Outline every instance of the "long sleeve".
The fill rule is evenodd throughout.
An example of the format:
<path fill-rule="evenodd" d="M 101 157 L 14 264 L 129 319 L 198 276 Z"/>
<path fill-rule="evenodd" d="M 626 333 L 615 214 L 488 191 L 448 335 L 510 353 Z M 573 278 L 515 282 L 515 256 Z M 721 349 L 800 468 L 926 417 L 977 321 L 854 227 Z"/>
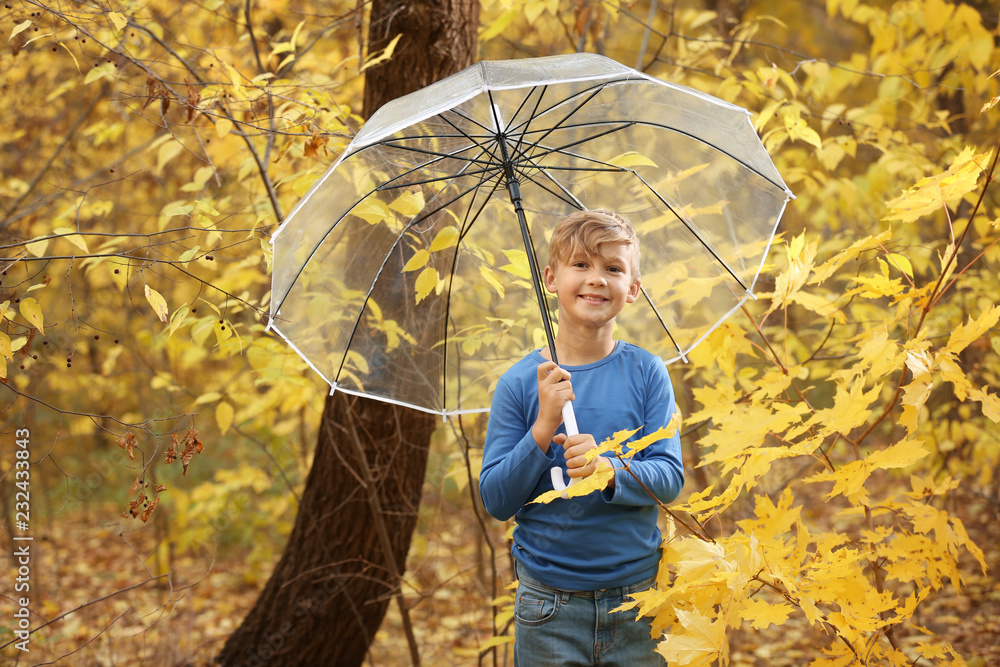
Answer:
<path fill-rule="evenodd" d="M 684 472 L 679 432 L 668 438 L 657 442 L 638 453 L 629 463 L 630 470 L 625 470 L 619 460 L 612 458 L 612 463 L 616 468 L 614 494 L 609 498 L 605 497 L 609 502 L 626 505 L 655 505 L 657 500 L 668 504 L 678 496 L 684 484 Z M 644 412 L 645 420 L 641 435 L 651 433 L 668 424 L 676 409 L 675 399 L 669 375 L 663 365 L 658 362 L 642 368 L 645 394 Z M 651 497 L 650 492 L 657 498 Z"/>
<path fill-rule="evenodd" d="M 551 448 L 548 455 L 542 453 L 532 437 L 526 416 L 538 411 L 522 405 L 523 396 L 518 397 L 504 381 L 500 380 L 495 390 L 488 424 L 482 469 L 480 476 L 480 494 L 487 512 L 498 520 L 509 520 L 530 500 L 536 495 L 536 488 L 540 479 L 554 463 L 554 453 Z"/>

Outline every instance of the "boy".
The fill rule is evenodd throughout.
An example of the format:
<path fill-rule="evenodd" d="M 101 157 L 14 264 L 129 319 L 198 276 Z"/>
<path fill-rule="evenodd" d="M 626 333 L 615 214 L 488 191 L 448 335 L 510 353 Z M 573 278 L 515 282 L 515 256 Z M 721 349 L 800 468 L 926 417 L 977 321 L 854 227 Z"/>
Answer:
<path fill-rule="evenodd" d="M 579 665 L 665 665 L 654 649 L 649 622 L 631 612 L 609 613 L 629 596 L 652 585 L 658 568 L 660 537 L 655 499 L 668 503 L 679 494 L 685 478 L 678 435 L 648 447 L 633 458 L 630 467 L 642 485 L 612 457 L 600 456 L 587 464 L 583 454 L 619 430 L 642 427 L 634 439 L 666 426 L 676 407 L 668 373 L 661 359 L 631 344 L 612 339 L 615 317 L 640 294 L 638 237 L 630 223 L 610 210 L 576 212 L 563 220 L 553 232 L 544 279 L 546 289 L 558 297 L 558 329 L 554 344 L 560 366 L 552 362 L 547 349 L 534 351 L 509 369 L 498 382 L 490 411 L 480 483 L 481 496 L 488 512 L 498 520 L 517 519 L 512 552 L 519 581 L 516 599 L 514 664 L 521 667 Z M 536 496 L 553 489 L 548 469 L 557 465 L 571 477 L 583 477 L 602 466 L 617 468 L 612 482 L 604 491 L 545 504 L 529 504 Z M 562 424 L 562 405 L 572 400 L 581 434 L 568 437 Z"/>

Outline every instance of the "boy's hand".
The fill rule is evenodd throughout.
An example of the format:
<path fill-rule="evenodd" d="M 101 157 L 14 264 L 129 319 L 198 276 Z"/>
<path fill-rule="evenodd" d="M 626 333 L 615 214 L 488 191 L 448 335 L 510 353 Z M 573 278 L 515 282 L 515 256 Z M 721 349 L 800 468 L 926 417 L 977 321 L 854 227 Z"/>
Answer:
<path fill-rule="evenodd" d="M 538 416 L 531 430 L 535 442 L 543 452 L 547 452 L 556 430 L 562 422 L 562 409 L 565 403 L 575 398 L 570 380 L 570 373 L 551 361 L 547 361 L 538 365 L 537 370 L 539 402 L 539 409 Z"/>
<path fill-rule="evenodd" d="M 585 477 L 596 471 L 598 467 L 612 466 L 611 462 L 605 457 L 598 455 L 588 462 L 585 455 L 586 452 L 597 447 L 596 442 L 591 434 L 581 434 L 570 436 L 563 434 L 558 434 L 553 438 L 555 443 L 563 446 L 567 467 L 567 473 L 569 477 Z"/>

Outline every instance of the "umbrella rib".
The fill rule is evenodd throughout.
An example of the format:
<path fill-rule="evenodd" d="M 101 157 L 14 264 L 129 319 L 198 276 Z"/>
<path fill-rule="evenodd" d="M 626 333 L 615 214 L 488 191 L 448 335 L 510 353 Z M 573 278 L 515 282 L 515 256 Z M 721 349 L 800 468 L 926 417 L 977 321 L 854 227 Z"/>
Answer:
<path fill-rule="evenodd" d="M 674 338 L 662 316 L 652 299 L 649 296 L 645 288 L 640 285 L 640 290 L 662 327 L 664 331 L 682 358 L 685 354 Z"/>
<path fill-rule="evenodd" d="M 452 258 L 452 265 L 451 272 L 452 280 L 448 281 L 444 320 L 446 324 L 451 321 L 451 296 L 453 288 L 453 280 L 462 241 L 473 225 L 500 185 L 500 180 L 496 179 L 490 192 L 483 201 L 477 212 L 473 216 L 472 211 L 475 201 L 475 195 L 466 210 L 459 235 Z M 448 357 L 450 348 L 446 337 L 442 359 L 441 373 L 442 377 L 442 406 L 447 409 L 448 402 L 447 383 Z M 461 372 L 456 372 L 459 384 L 457 391 L 457 396 L 461 396 Z M 465 194 L 478 189 L 488 181 L 484 180 L 474 187 L 467 190 Z M 457 362 L 461 364 L 461 355 L 457 355 Z"/>
<path fill-rule="evenodd" d="M 785 186 L 776 182 L 756 168 L 748 164 L 717 144 L 708 141 L 691 133 L 663 124 L 639 120 L 617 121 L 605 121 L 568 125 L 558 129 L 569 130 L 604 125 L 610 123 L 624 123 L 627 124 L 610 130 L 606 132 L 571 143 L 559 148 L 551 149 L 555 151 L 560 152 L 565 149 L 621 129 L 625 129 L 629 126 L 636 125 L 650 127 L 671 132 L 691 139 L 710 148 L 727 157 L 783 192 L 788 191 Z M 539 145 L 546 136 L 542 136 L 533 145 Z"/>
<path fill-rule="evenodd" d="M 446 159 L 453 159 L 459 161 L 463 161 L 475 164 L 491 164 L 490 160 L 486 160 L 476 157 L 464 157 L 457 154 L 459 151 L 452 153 L 447 153 L 401 145 L 390 142 L 385 142 L 381 144 L 372 144 L 420 154 L 432 156 L 436 158 L 425 163 L 417 166 L 409 171 L 414 171 L 418 169 L 424 168 L 436 162 Z M 474 145 L 463 147 L 462 151 L 478 147 L 488 154 L 488 150 L 482 144 L 474 143 Z M 471 140 L 474 141 L 471 137 L 467 137 Z"/>
<path fill-rule="evenodd" d="M 749 291 L 748 287 L 729 265 L 685 219 L 635 170 L 624 168 L 620 170 L 630 172 L 676 217 L 695 238 L 723 267 L 730 275 L 745 291 Z M 568 151 L 567 149 L 581 144 L 624 129 L 633 124 L 647 124 L 636 122 L 625 122 L 625 124 L 595 135 L 558 147 L 549 148 L 541 146 L 538 142 L 534 142 L 531 146 L 545 149 L 540 156 L 532 155 L 526 157 L 534 163 L 537 158 L 554 153 L 562 154 L 611 167 L 616 165 Z M 770 182 L 765 176 L 728 153 L 720 150 L 720 152 L 730 157 L 737 163 Z M 671 130 L 692 138 L 697 139 L 686 133 L 681 132 L 665 126 L 648 124 L 663 129 Z M 712 144 L 702 141 L 706 145 L 716 149 Z M 536 180 L 530 179 L 535 183 L 542 187 Z"/>
<path fill-rule="evenodd" d="M 462 171 L 459 173 L 430 178 L 418 181 L 411 181 L 390 185 L 384 185 L 378 186 L 377 191 L 388 191 L 420 185 L 430 184 L 449 181 L 453 181 L 462 176 L 469 176 L 497 174 L 497 168 L 493 168 L 487 169 L 483 169 Z M 481 181 L 490 181 L 491 177 L 483 177 Z"/>
<path fill-rule="evenodd" d="M 591 93 L 587 97 L 555 124 L 543 130 L 543 134 L 531 145 L 534 146 L 545 139 L 548 135 L 557 130 L 563 128 L 563 124 L 579 111 L 601 92 L 612 82 L 605 82 L 592 88 L 576 94 L 550 107 L 542 114 L 533 116 L 527 120 L 523 126 L 525 129 L 521 130 L 522 135 L 527 133 L 527 127 L 530 122 L 556 108 L 560 105 L 569 101 L 588 92 Z"/>
<path fill-rule="evenodd" d="M 432 211 L 409 222 L 398 234 L 385 256 L 369 286 L 354 323 L 348 341 L 352 340 L 356 334 L 362 317 L 365 311 L 383 271 L 390 258 L 399 246 L 400 242 L 404 237 L 406 232 L 415 225 L 441 210 L 462 197 L 474 188 L 470 188 L 449 201 L 439 206 Z M 345 348 L 345 353 L 342 357 L 335 376 L 335 381 L 339 380 L 340 374 L 346 361 L 347 356 Z M 349 342 L 347 348 L 351 348 Z"/>
<path fill-rule="evenodd" d="M 618 168 L 618 170 L 632 173 L 675 217 L 695 238 L 723 267 L 730 275 L 747 292 L 749 289 L 725 260 L 721 258 L 718 254 L 684 218 L 634 169 Z M 559 148 L 553 148 L 544 154 L 549 154 L 556 152 L 611 167 L 616 166 L 593 158 L 565 151 L 564 149 L 578 144 L 588 139 Z M 531 180 L 541 187 L 546 188 L 532 178 Z"/>
<path fill-rule="evenodd" d="M 520 127 L 518 135 L 518 141 L 514 148 L 514 153 L 518 155 L 522 154 L 521 146 L 524 142 L 530 123 L 539 117 L 538 109 L 545 95 L 548 90 L 548 86 L 544 86 L 539 94 L 535 104 L 535 107 Z M 532 88 L 522 101 L 517 110 L 511 117 L 512 123 L 521 111 L 531 95 L 537 88 L 537 86 Z"/>
<path fill-rule="evenodd" d="M 524 177 L 531 182 L 554 197 L 580 210 L 585 210 L 586 206 L 581 203 L 571 192 L 543 168 L 537 167 L 538 172 L 545 174 L 549 181 L 555 185 L 561 193 L 547 187 L 542 181 L 527 173 L 522 172 Z"/>
<path fill-rule="evenodd" d="M 633 170 L 629 170 L 649 190 L 702 245 L 726 270 L 731 276 L 745 291 L 749 292 L 749 288 L 736 274 L 726 261 L 719 256 L 715 249 L 711 247 L 691 225 L 688 221 L 679 214 L 643 177 Z"/>
<path fill-rule="evenodd" d="M 530 147 L 540 149 L 541 153 L 531 154 L 533 161 L 554 153 L 563 154 L 603 164 L 609 164 L 596 159 L 568 152 L 567 149 L 587 143 L 629 128 L 637 123 L 634 121 L 615 121 L 621 123 L 617 126 L 596 134 L 576 140 L 561 146 L 555 147 L 544 146 L 540 142 L 544 139 L 547 134 L 536 141 L 530 144 Z"/>

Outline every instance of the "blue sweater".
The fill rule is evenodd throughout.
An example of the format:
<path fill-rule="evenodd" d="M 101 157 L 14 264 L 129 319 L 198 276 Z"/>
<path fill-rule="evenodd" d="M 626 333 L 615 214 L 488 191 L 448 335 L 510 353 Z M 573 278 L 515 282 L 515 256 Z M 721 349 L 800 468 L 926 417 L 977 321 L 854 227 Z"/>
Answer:
<path fill-rule="evenodd" d="M 517 516 L 512 554 L 533 577 L 552 587 L 573 591 L 587 591 L 629 585 L 656 574 L 659 557 L 660 535 L 657 525 L 657 506 L 647 492 L 615 458 L 609 458 L 617 469 L 614 488 L 577 498 L 556 500 L 547 504 L 527 504 L 552 488 L 549 469 L 555 465 L 566 471 L 562 447 L 553 443 L 544 455 L 534 441 L 530 431 L 538 412 L 537 366 L 545 360 L 536 350 L 510 368 L 499 380 L 492 400 L 479 487 L 486 510 L 499 521 Z M 576 398 L 574 406 L 580 432 L 592 434 L 598 445 L 616 432 L 642 427 L 633 440 L 666 425 L 676 409 L 672 385 L 662 360 L 634 345 L 618 341 L 610 356 L 585 366 L 567 366 Z M 685 483 L 678 434 L 644 449 L 632 459 L 631 470 L 664 504 L 675 499 Z"/>

